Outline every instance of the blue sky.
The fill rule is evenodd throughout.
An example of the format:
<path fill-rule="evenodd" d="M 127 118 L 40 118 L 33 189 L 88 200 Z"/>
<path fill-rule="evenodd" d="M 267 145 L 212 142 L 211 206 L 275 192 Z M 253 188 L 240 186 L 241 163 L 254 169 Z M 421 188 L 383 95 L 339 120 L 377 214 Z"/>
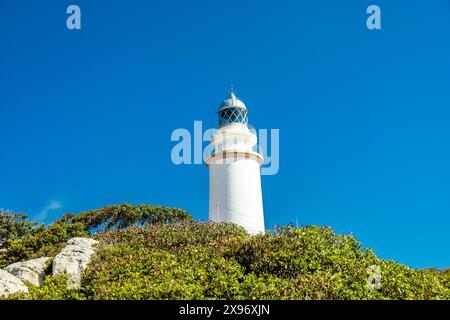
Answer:
<path fill-rule="evenodd" d="M 0 0 L 0 207 L 28 213 L 32 218 L 48 223 L 67 212 L 75 213 L 121 202 L 158 204 L 185 208 L 199 219 L 207 219 L 208 201 L 208 173 L 205 165 L 175 166 L 171 161 L 171 132 L 179 127 L 193 130 L 193 120 L 201 120 L 205 129 L 217 126 L 216 111 L 232 83 L 249 108 L 250 123 L 258 128 L 280 128 L 280 170 L 277 175 L 262 177 L 266 225 L 287 224 L 297 218 L 300 224 L 328 225 L 340 233 L 351 233 L 382 257 L 416 267 L 450 267 L 450 223 L 450 2 L 446 0 L 422 1 L 264 1 L 260 0 L 204 1 L 16 1 Z M 369 31 L 366 27 L 366 7 L 377 3 L 382 9 L 382 31 Z M 71 4 L 79 5 L 82 12 L 82 31 L 69 31 L 66 27 L 66 8 Z"/>

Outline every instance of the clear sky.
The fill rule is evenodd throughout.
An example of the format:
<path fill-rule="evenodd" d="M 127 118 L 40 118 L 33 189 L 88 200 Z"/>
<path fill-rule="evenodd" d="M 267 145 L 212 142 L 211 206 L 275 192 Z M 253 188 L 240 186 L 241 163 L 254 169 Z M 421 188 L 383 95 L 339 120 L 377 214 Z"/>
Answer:
<path fill-rule="evenodd" d="M 34 219 L 48 223 L 67 212 L 78 212 L 123 202 L 157 204 L 185 208 L 198 219 L 208 219 L 208 171 L 205 165 L 175 166 L 171 160 L 171 132 L 179 127 L 193 130 L 193 120 L 202 120 L 204 128 L 217 126 L 216 111 L 232 84 L 249 109 L 249 122 L 257 128 L 280 128 L 280 170 L 277 175 L 262 177 L 266 225 L 285 224 L 298 219 L 299 224 L 329 225 L 340 233 L 351 233 L 382 257 L 416 267 L 450 267 L 450 4 L 449 0 L 305 1 L 222 0 L 106 1 L 96 0 L 20 1 L 0 0 L 0 208 L 26 212 Z M 382 30 L 370 32 L 366 27 L 366 7 L 377 3 L 382 9 Z M 82 30 L 70 31 L 66 28 L 66 9 L 71 4 L 79 5 L 82 12 Z"/>

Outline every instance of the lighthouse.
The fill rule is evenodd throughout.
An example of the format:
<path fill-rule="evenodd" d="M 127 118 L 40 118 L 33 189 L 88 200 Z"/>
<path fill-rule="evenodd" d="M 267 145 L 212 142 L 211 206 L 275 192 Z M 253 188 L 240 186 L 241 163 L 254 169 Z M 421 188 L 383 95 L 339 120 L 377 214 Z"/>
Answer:
<path fill-rule="evenodd" d="M 248 120 L 248 110 L 244 103 L 231 91 L 229 97 L 220 106 L 218 111 L 219 121 L 217 133 L 212 136 L 211 142 L 213 151 L 206 161 L 209 171 L 209 220 L 216 222 L 225 222 L 234 223 L 244 228 L 251 234 L 265 233 L 260 168 L 263 163 L 263 156 L 257 150 L 257 135 L 249 129 Z"/>

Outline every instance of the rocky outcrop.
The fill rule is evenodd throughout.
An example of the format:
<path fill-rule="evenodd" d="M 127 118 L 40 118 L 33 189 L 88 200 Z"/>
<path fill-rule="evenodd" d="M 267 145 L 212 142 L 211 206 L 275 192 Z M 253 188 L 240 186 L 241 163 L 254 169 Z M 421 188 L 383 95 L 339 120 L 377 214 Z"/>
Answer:
<path fill-rule="evenodd" d="M 96 240 L 85 238 L 72 238 L 67 242 L 67 246 L 53 259 L 53 275 L 69 274 L 68 285 L 69 288 L 77 288 L 80 286 L 81 278 L 81 274 L 87 267 L 95 250 L 94 246 L 98 243 Z"/>
<path fill-rule="evenodd" d="M 80 285 L 82 272 L 86 269 L 90 262 L 91 258 L 95 251 L 95 246 L 99 241 L 87 238 L 72 238 L 67 243 L 60 253 L 53 258 L 52 271 L 52 275 L 61 275 L 66 274 L 69 276 L 67 284 L 69 288 L 78 288 Z M 46 275 L 46 271 L 50 266 L 51 258 L 46 257 L 15 263 L 8 266 L 3 270 L 0 269 L 0 297 L 21 292 L 28 293 L 27 283 L 36 286 L 42 285 Z"/>
<path fill-rule="evenodd" d="M 35 286 L 39 286 L 43 284 L 44 279 L 46 270 L 49 265 L 51 258 L 44 257 L 23 262 L 18 262 L 10 265 L 4 269 L 6 271 L 13 275 L 19 279 L 24 282 L 28 282 Z"/>
<path fill-rule="evenodd" d="M 2 296 L 6 296 L 11 294 L 23 292 L 23 293 L 27 293 L 28 289 L 26 285 L 19 279 L 6 271 L 0 269 L 0 297 Z"/>

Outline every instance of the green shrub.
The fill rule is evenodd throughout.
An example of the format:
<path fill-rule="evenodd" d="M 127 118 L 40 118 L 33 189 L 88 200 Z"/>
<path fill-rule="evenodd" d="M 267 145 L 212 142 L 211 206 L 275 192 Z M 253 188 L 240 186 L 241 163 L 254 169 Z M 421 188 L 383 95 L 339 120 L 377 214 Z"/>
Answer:
<path fill-rule="evenodd" d="M 436 274 L 427 270 L 413 270 L 392 261 L 384 261 L 376 257 L 372 251 L 362 248 L 360 243 L 351 236 L 336 235 L 330 228 L 320 227 L 284 228 L 273 233 L 251 237 L 241 228 L 231 224 L 191 223 L 160 225 L 151 225 L 145 228 L 133 228 L 99 233 L 94 236 L 100 241 L 100 247 L 90 266 L 83 275 L 82 286 L 86 299 L 448 299 L 450 288 L 443 273 Z M 382 281 L 381 290 L 367 288 L 367 266 L 380 266 Z"/>
<path fill-rule="evenodd" d="M 366 249 L 352 236 L 335 234 L 331 228 L 310 226 L 300 228 L 284 227 L 263 235 L 250 236 L 244 229 L 233 224 L 197 223 L 183 210 L 148 206 L 119 205 L 83 213 L 78 216 L 67 215 L 47 228 L 41 226 L 21 238 L 7 241 L 7 254 L 0 263 L 4 263 L 41 255 L 54 255 L 68 238 L 75 236 L 87 236 L 94 231 L 93 237 L 99 241 L 98 249 L 89 266 L 82 275 L 81 289 L 67 290 L 65 277 L 49 276 L 42 287 L 30 288 L 30 294 L 14 295 L 12 299 L 334 299 L 450 299 L 450 270 L 415 270 L 395 262 L 380 259 L 370 250 Z M 378 266 L 381 278 L 381 287 L 377 289 L 368 287 L 368 269 L 372 266 Z"/>
<path fill-rule="evenodd" d="M 382 288 L 381 293 L 385 296 L 395 299 L 450 299 L 450 288 L 449 283 L 444 281 L 442 275 L 433 272 L 429 270 L 415 270 L 392 261 L 382 261 L 381 259 L 380 263 L 382 278 Z"/>
<path fill-rule="evenodd" d="M 14 219 L 8 218 L 7 222 L 11 220 L 16 224 L 8 223 L 8 226 L 14 226 L 18 225 L 22 228 L 14 227 L 21 232 L 17 232 L 17 236 L 10 237 L 3 243 L 3 249 L 0 253 L 0 269 L 12 263 L 23 260 L 45 256 L 55 256 L 70 238 L 77 237 L 87 237 L 94 232 L 99 230 L 122 229 L 134 226 L 143 226 L 153 224 L 171 223 L 185 221 L 192 221 L 192 217 L 184 210 L 159 206 L 122 204 L 120 205 L 109 206 L 101 209 L 84 212 L 77 215 L 67 214 L 47 227 L 43 225 L 37 227 L 33 224 L 29 225 L 27 218 L 23 215 L 15 215 Z M 10 217 L 5 215 L 0 215 L 0 217 Z"/>
<path fill-rule="evenodd" d="M 138 205 L 120 204 L 106 207 L 81 213 L 75 216 L 71 214 L 66 215 L 60 220 L 69 223 L 82 223 L 87 230 L 103 230 L 124 229 L 133 226 L 145 226 L 150 224 L 167 223 L 172 223 L 184 221 L 192 221 L 192 218 L 187 211 L 181 209 L 150 205 Z"/>
<path fill-rule="evenodd" d="M 15 300 L 85 300 L 86 298 L 84 292 L 80 290 L 67 289 L 67 281 L 68 277 L 65 275 L 61 275 L 59 276 L 47 276 L 44 281 L 43 285 L 39 287 L 29 286 L 29 293 L 24 294 L 24 293 L 15 294 L 8 297 L 8 299 Z"/>
<path fill-rule="evenodd" d="M 60 222 L 56 222 L 48 227 L 42 226 L 34 229 L 32 233 L 24 237 L 18 239 L 8 240 L 5 246 L 7 251 L 0 255 L 0 267 L 4 267 L 15 262 L 45 256 L 55 256 L 69 239 L 75 237 L 89 237 L 89 232 L 85 230 L 84 225 L 80 223 L 70 224 Z"/>
<path fill-rule="evenodd" d="M 28 218 L 25 214 L 21 213 L 14 213 L 9 211 L 5 211 L 0 208 L 0 249 L 8 240 L 17 239 L 23 237 L 31 233 L 37 224 L 28 220 Z"/>

